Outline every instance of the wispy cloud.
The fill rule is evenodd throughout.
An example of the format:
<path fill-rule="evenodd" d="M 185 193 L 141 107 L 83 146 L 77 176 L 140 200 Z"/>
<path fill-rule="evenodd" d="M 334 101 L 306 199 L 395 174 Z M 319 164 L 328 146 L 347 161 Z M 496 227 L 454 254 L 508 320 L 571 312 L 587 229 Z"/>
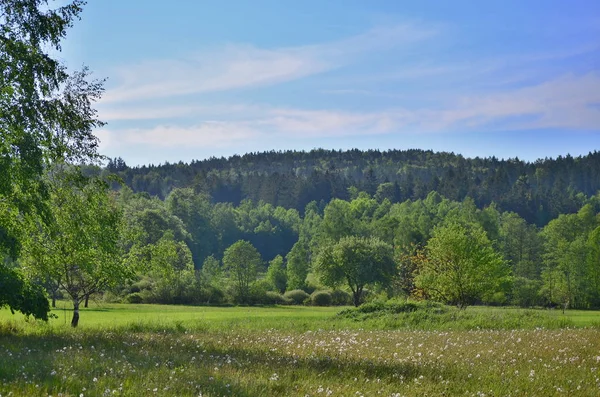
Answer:
<path fill-rule="evenodd" d="M 374 112 L 353 112 L 338 110 L 312 110 L 264 106 L 247 107 L 239 105 L 226 111 L 226 106 L 218 109 L 223 112 L 221 119 L 211 119 L 195 123 L 191 126 L 161 125 L 147 129 L 138 128 L 104 132 L 108 141 L 128 145 L 148 145 L 158 147 L 214 147 L 241 146 L 249 140 L 268 142 L 273 139 L 288 140 L 302 140 L 329 137 L 341 137 L 365 135 L 416 133 L 485 131 L 489 133 L 500 130 L 514 130 L 548 128 L 566 128 L 576 130 L 596 130 L 600 124 L 600 73 L 589 73 L 584 75 L 566 75 L 544 83 L 497 93 L 455 97 L 452 102 L 438 108 L 416 108 L 396 107 Z"/>
<path fill-rule="evenodd" d="M 343 66 L 356 57 L 367 52 L 384 50 L 421 41 L 437 34 L 435 28 L 418 26 L 413 24 L 398 25 L 374 28 L 362 34 L 338 41 L 322 44 L 283 48 L 265 49 L 250 45 L 232 44 L 220 49 L 199 53 L 180 60 L 150 60 L 131 65 L 122 66 L 116 72 L 117 86 L 109 90 L 101 102 L 108 103 L 170 97 L 181 95 L 203 93 L 269 85 L 290 81 L 331 70 Z"/>

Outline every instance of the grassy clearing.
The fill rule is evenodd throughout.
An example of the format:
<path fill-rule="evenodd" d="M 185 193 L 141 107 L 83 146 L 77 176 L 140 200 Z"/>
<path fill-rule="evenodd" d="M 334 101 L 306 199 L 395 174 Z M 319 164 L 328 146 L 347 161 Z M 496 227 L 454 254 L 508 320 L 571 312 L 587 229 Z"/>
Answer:
<path fill-rule="evenodd" d="M 446 320 L 427 323 L 431 330 L 408 325 L 399 330 L 389 330 L 390 324 L 410 320 L 409 313 L 399 313 L 365 319 L 336 316 L 338 308 L 286 307 L 262 308 L 215 308 L 172 306 L 103 305 L 82 311 L 81 328 L 72 331 L 60 316 L 46 325 L 33 322 L 28 323 L 4 310 L 0 312 L 0 395 L 34 396 L 38 395 L 87 396 L 134 396 L 145 395 L 168 396 L 279 396 L 283 395 L 338 396 L 379 395 L 392 396 L 453 395 L 481 396 L 534 395 L 571 395 L 596 396 L 600 394 L 600 332 L 598 328 L 560 328 L 562 323 L 593 327 L 600 318 L 600 312 L 568 312 L 564 318 L 560 312 L 510 309 L 469 308 L 465 318 L 454 318 L 455 330 Z M 522 322 L 524 329 L 501 329 L 511 322 Z M 494 322 L 501 325 L 495 329 L 477 329 L 477 323 L 488 325 Z M 534 327 L 540 319 L 554 325 L 553 329 Z"/>

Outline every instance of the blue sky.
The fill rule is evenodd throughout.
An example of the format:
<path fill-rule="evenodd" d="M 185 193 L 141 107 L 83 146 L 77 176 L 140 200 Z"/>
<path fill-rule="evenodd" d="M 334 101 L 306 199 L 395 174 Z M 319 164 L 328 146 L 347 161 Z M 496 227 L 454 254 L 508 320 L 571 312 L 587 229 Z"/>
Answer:
<path fill-rule="evenodd" d="M 182 161 L 254 151 L 323 148 L 429 149 L 451 151 L 469 156 L 517 157 L 528 160 L 600 150 L 600 1 L 439 1 L 287 0 L 217 1 L 93 0 L 85 7 L 82 20 L 70 31 L 60 56 L 72 69 L 87 64 L 98 77 L 108 77 L 105 95 L 97 107 L 107 126 L 97 131 L 103 155 L 123 157 L 130 165 Z"/>

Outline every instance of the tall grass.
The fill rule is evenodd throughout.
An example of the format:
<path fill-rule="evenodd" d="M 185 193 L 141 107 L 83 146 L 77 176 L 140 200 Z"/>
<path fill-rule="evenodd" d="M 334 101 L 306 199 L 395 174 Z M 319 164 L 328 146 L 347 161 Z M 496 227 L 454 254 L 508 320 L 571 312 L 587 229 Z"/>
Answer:
<path fill-rule="evenodd" d="M 463 311 L 433 305 L 403 306 L 362 307 L 336 316 L 338 309 L 322 308 L 209 308 L 115 305 L 82 312 L 82 328 L 70 329 L 60 317 L 46 324 L 0 313 L 0 395 L 29 396 L 142 396 L 376 396 L 464 395 L 469 396 L 531 395 L 536 396 L 571 395 L 594 396 L 600 395 L 600 330 L 593 328 L 573 328 L 567 317 L 548 311 L 470 308 Z M 598 320 L 589 312 L 587 326 Z"/>

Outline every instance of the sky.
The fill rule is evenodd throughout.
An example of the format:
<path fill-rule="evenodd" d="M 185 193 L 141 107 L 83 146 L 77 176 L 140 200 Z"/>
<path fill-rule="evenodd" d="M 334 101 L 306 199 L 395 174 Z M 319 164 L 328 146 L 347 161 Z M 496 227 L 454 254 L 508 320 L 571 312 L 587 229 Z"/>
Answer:
<path fill-rule="evenodd" d="M 101 141 L 101 154 L 124 158 L 128 165 L 156 164 L 271 150 L 350 149 L 427 149 L 459 153 L 469 157 L 518 158 L 528 160 L 570 154 L 576 156 L 600 149 L 600 0 L 412 1 L 380 0 L 205 0 L 90 0 L 77 24 L 69 32 L 59 57 L 72 70 L 87 64 L 97 78 L 107 78 L 105 94 L 96 107 L 106 126 L 95 132 Z"/>

